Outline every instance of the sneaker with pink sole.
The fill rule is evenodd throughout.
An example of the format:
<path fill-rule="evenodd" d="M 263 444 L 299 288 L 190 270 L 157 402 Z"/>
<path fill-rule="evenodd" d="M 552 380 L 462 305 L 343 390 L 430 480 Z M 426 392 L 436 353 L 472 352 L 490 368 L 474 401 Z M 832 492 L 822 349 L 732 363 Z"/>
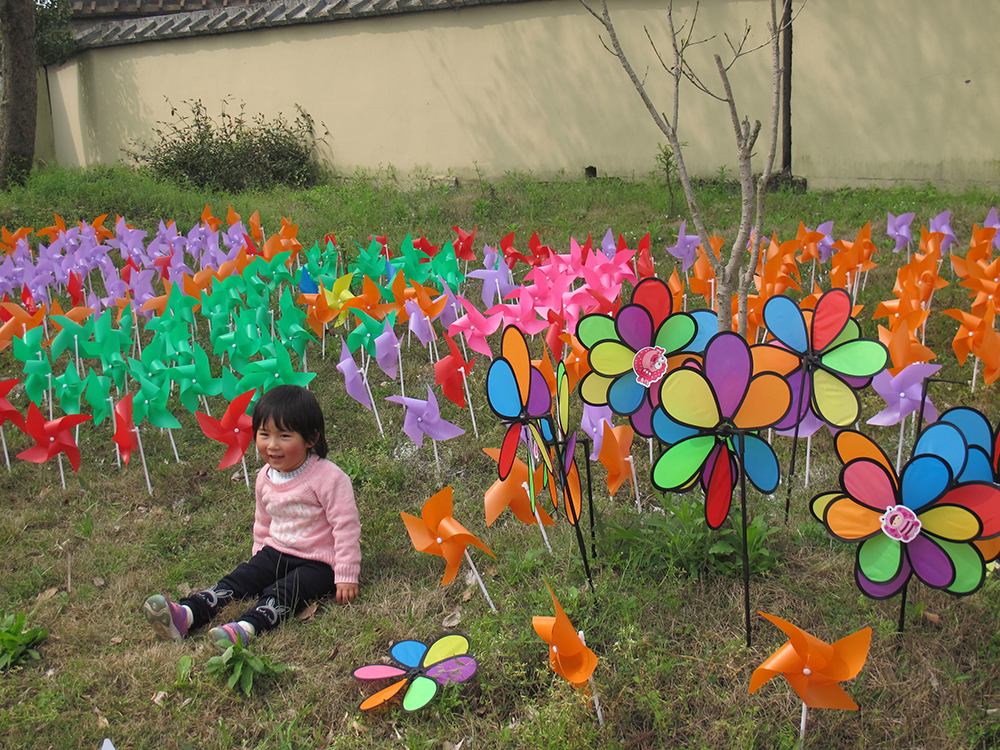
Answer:
<path fill-rule="evenodd" d="M 244 627 L 237 622 L 232 622 L 211 629 L 209 632 L 209 638 L 220 651 L 225 651 L 232 646 L 237 643 L 242 647 L 246 647 L 252 637 L 251 633 L 247 631 Z"/>
<path fill-rule="evenodd" d="M 143 607 L 144 614 L 159 639 L 165 641 L 178 641 L 187 637 L 188 633 L 187 614 L 185 608 L 171 601 L 162 595 L 157 594 L 148 598 Z"/>

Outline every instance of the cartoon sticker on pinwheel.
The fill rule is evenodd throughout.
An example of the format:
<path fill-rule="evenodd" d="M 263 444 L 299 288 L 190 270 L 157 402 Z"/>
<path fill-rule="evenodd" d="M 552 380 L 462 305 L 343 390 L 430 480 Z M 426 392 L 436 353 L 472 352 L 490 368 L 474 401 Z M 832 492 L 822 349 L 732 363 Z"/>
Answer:
<path fill-rule="evenodd" d="M 539 420 L 548 419 L 552 403 L 552 397 L 545 379 L 540 370 L 532 365 L 524 335 L 516 327 L 510 326 L 503 331 L 501 356 L 492 362 L 487 375 L 487 399 L 492 410 L 508 427 L 502 443 L 498 468 L 500 480 L 505 479 L 509 473 L 515 457 L 522 430 L 527 429 L 539 447 L 543 460 L 550 463 L 538 425 Z"/>
<path fill-rule="evenodd" d="M 488 594 L 483 581 L 467 549 L 467 544 L 472 544 L 491 556 L 496 557 L 486 545 L 453 518 L 453 495 L 451 486 L 447 486 L 426 501 L 420 518 L 404 512 L 400 513 L 415 548 L 419 551 L 443 557 L 447 562 L 441 585 L 444 586 L 452 582 L 457 575 L 463 556 L 469 564 L 491 609 L 496 612 L 496 608 Z"/>
<path fill-rule="evenodd" d="M 778 463 L 771 446 L 755 433 L 779 422 L 788 412 L 791 396 L 788 384 L 775 373 L 754 373 L 750 349 L 743 337 L 733 332 L 719 332 L 707 345 L 701 370 L 688 364 L 669 373 L 661 384 L 659 409 L 653 421 L 657 437 L 669 446 L 655 463 L 652 472 L 652 484 L 665 491 L 683 491 L 691 488 L 699 477 L 705 492 L 705 517 L 710 528 L 718 529 L 728 516 L 737 479 L 740 487 L 742 527 L 745 551 L 747 528 L 745 477 L 765 495 L 774 491 L 779 479 Z M 749 562 L 744 551 L 743 568 L 747 645 L 751 643 L 749 596 Z"/>
<path fill-rule="evenodd" d="M 591 371 L 582 379 L 579 393 L 585 403 L 597 406 L 608 404 L 614 412 L 629 418 L 635 431 L 646 437 L 653 436 L 652 415 L 659 403 L 659 384 L 667 373 L 669 357 L 684 351 L 696 337 L 698 327 L 694 317 L 686 313 L 672 313 L 672 296 L 666 283 L 657 278 L 648 278 L 635 287 L 630 303 L 621 307 L 617 315 L 592 314 L 581 318 L 576 332 L 580 342 L 589 352 L 588 358 Z"/>
<path fill-rule="evenodd" d="M 854 578 L 861 591 L 870 598 L 885 599 L 902 592 L 899 631 L 904 631 L 907 584 L 914 575 L 926 585 L 962 597 L 973 593 L 981 587 L 985 578 L 984 556 L 975 542 L 1000 535 L 1000 487 L 980 478 L 982 461 L 975 459 L 961 428 L 944 418 L 921 432 L 911 457 L 898 478 L 884 452 L 867 437 L 850 429 L 839 433 L 834 446 L 843 465 L 840 491 L 818 495 L 811 502 L 811 512 L 837 540 L 858 544 Z"/>
<path fill-rule="evenodd" d="M 555 616 L 533 616 L 532 625 L 537 634 L 549 645 L 549 663 L 554 672 L 578 688 L 590 681 L 595 708 L 599 722 L 603 724 L 603 718 L 599 700 L 593 680 L 593 674 L 598 663 L 598 658 L 591 649 L 586 646 L 582 632 L 575 629 L 560 604 L 550 585 L 545 583 L 551 596 L 555 612 Z"/>
<path fill-rule="evenodd" d="M 838 683 L 856 677 L 863 667 L 868 655 L 872 632 L 871 628 L 864 628 L 831 644 L 826 643 L 785 620 L 759 611 L 761 616 L 773 623 L 788 636 L 788 640 L 756 669 L 751 677 L 749 693 L 753 693 L 778 674 L 782 675 L 803 702 L 800 727 L 800 748 L 804 740 L 809 708 L 826 708 L 858 711 L 858 706 Z"/>
<path fill-rule="evenodd" d="M 405 711 L 412 712 L 423 708 L 436 696 L 440 686 L 464 682 L 471 678 L 477 671 L 477 662 L 469 652 L 471 645 L 467 636 L 460 634 L 447 634 L 437 639 L 429 645 L 415 640 L 400 641 L 390 648 L 390 657 L 396 664 L 373 664 L 356 668 L 353 673 L 358 680 L 379 680 L 392 679 L 396 681 L 364 700 L 359 708 L 364 711 L 375 709 L 385 705 L 402 693 L 402 706 Z"/>

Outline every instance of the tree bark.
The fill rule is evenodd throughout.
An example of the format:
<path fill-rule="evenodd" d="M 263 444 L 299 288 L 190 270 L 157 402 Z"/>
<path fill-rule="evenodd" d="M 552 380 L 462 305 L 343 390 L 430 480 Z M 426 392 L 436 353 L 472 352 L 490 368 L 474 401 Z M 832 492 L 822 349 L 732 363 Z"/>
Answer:
<path fill-rule="evenodd" d="M 37 107 L 37 75 L 35 61 L 35 4 L 33 0 L 0 0 L 0 74 L 2 90 L 0 97 L 0 189 L 5 189 L 14 184 L 23 184 L 31 170 L 34 154 Z"/>

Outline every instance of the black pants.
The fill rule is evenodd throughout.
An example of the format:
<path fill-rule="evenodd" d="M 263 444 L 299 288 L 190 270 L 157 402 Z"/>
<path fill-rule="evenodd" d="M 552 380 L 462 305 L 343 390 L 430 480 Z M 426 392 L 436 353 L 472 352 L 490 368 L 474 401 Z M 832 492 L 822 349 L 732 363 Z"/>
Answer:
<path fill-rule="evenodd" d="M 335 589 L 334 571 L 325 563 L 304 559 L 277 551 L 265 546 L 247 562 L 241 563 L 235 570 L 209 589 L 183 599 L 179 602 L 191 608 L 193 615 L 192 629 L 209 623 L 220 609 L 235 600 L 255 596 L 260 597 L 256 605 L 237 619 L 251 622 L 258 634 L 276 627 L 282 620 L 295 613 L 304 602 L 327 595 Z"/>

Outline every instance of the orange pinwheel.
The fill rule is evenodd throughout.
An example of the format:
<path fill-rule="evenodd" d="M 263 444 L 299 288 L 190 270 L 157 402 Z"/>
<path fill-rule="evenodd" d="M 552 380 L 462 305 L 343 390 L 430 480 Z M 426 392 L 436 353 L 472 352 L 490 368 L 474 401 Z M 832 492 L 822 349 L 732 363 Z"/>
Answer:
<path fill-rule="evenodd" d="M 696 251 L 698 255 L 692 267 L 693 277 L 689 278 L 688 282 L 691 293 L 702 295 L 709 307 L 715 310 L 715 274 L 712 268 L 705 250 L 702 246 L 698 244 Z M 724 242 L 723 237 L 709 237 L 710 244 L 717 260 L 719 258 L 721 246 Z"/>
<path fill-rule="evenodd" d="M 953 339 L 952 347 L 960 366 L 964 365 L 969 354 L 974 352 L 981 347 L 985 338 L 987 329 L 993 330 L 993 320 L 995 316 L 995 310 L 991 302 L 987 307 L 986 315 L 980 316 L 957 309 L 943 310 L 944 314 L 959 321 L 960 325 Z"/>
<path fill-rule="evenodd" d="M 453 507 L 452 486 L 447 486 L 427 500 L 422 509 L 421 519 L 404 512 L 401 515 L 414 546 L 417 550 L 445 558 L 447 564 L 442 581 L 442 587 L 453 581 L 457 574 L 462 558 L 468 544 L 472 544 L 495 558 L 495 556 L 486 545 L 454 519 L 452 515 Z"/>
<path fill-rule="evenodd" d="M 201 216 L 201 221 L 209 227 L 210 231 L 216 232 L 223 221 L 214 217 L 208 204 L 207 203 Z"/>
<path fill-rule="evenodd" d="M 893 366 L 887 369 L 893 375 L 898 374 L 903 368 L 915 362 L 927 362 L 937 357 L 934 352 L 919 342 L 906 326 L 899 326 L 893 333 L 881 326 L 878 326 L 879 340 L 888 348 Z"/>
<path fill-rule="evenodd" d="M 41 325 L 45 316 L 46 306 L 41 304 L 33 315 L 23 308 L 12 302 L 5 301 L 0 303 L 2 310 L 11 316 L 0 328 L 0 350 L 10 346 L 14 337 L 23 337 L 26 332 Z"/>
<path fill-rule="evenodd" d="M 369 276 L 364 277 L 362 294 L 355 296 L 343 303 L 341 310 L 359 310 L 366 313 L 375 320 L 383 320 L 394 308 L 393 303 L 380 304 L 381 294 L 379 288 Z"/>
<path fill-rule="evenodd" d="M 505 480 L 496 480 L 485 494 L 485 513 L 487 526 L 491 526 L 505 508 L 509 508 L 518 520 L 525 524 L 534 525 L 537 521 L 534 515 L 528 489 L 528 467 L 522 460 L 515 459 L 510 472 Z M 540 505 L 534 504 L 543 525 L 551 526 L 555 522 Z M 534 471 L 533 484 L 540 492 L 543 482 L 544 470 L 541 466 Z M 487 448 L 483 451 L 495 461 L 499 462 L 500 450 Z M 554 482 L 550 476 L 550 489 L 554 492 Z"/>
<path fill-rule="evenodd" d="M 625 425 L 613 427 L 605 420 L 603 438 L 598 458 L 600 462 L 607 470 L 607 483 L 609 494 L 613 497 L 623 484 L 631 478 L 632 469 L 631 462 L 631 450 L 635 432 L 632 427 Z"/>
<path fill-rule="evenodd" d="M 685 283 L 675 268 L 668 280 L 668 285 L 672 298 L 672 310 L 677 311 L 681 311 L 685 310 L 684 301 L 684 297 Z"/>
<path fill-rule="evenodd" d="M 832 644 L 828 644 L 786 621 L 762 612 L 758 612 L 788 635 L 789 640 L 756 669 L 751 678 L 749 692 L 753 693 L 760 687 L 778 674 L 782 674 L 805 705 L 811 708 L 830 708 L 857 711 L 858 706 L 837 683 L 854 678 L 863 667 L 868 654 L 872 632 L 870 628 L 865 628 Z"/>
<path fill-rule="evenodd" d="M 591 370 L 588 359 L 588 351 L 581 343 L 575 335 L 564 333 L 558 337 L 569 346 L 563 359 L 568 379 L 568 387 L 570 391 L 574 390 L 579 382 Z"/>
<path fill-rule="evenodd" d="M 7 255 L 13 254 L 19 241 L 26 238 L 34 229 L 30 227 L 22 227 L 17 229 L 12 235 L 5 226 L 0 229 L 0 251 L 2 251 Z"/>
<path fill-rule="evenodd" d="M 905 294 L 899 298 L 882 302 L 878 305 L 873 315 L 874 319 L 887 317 L 889 331 L 894 333 L 901 327 L 906 328 L 910 333 L 914 333 L 922 327 L 928 315 L 928 311 L 922 309 L 914 297 L 909 294 Z"/>
<path fill-rule="evenodd" d="M 555 610 L 555 616 L 536 616 L 532 618 L 532 624 L 537 634 L 549 644 L 550 665 L 554 671 L 568 681 L 578 686 L 583 684 L 591 677 L 599 660 L 592 650 L 585 645 L 562 608 L 551 587 L 547 584 Z"/>

